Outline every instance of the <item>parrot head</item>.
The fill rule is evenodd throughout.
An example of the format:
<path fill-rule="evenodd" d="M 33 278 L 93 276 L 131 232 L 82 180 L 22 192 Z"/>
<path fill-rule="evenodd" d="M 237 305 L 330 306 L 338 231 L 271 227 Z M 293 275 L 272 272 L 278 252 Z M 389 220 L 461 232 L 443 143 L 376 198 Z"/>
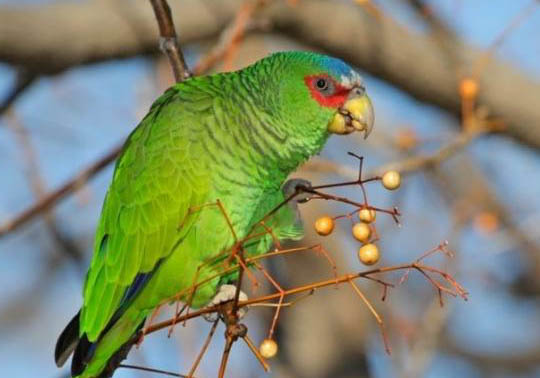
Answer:
<path fill-rule="evenodd" d="M 308 52 L 284 52 L 271 55 L 268 59 L 280 67 L 274 80 L 278 82 L 277 89 L 282 109 L 286 109 L 284 116 L 290 125 L 295 128 L 294 132 L 326 138 L 330 134 L 349 134 L 356 131 L 363 132 L 365 138 L 370 134 L 374 123 L 374 111 L 362 79 L 358 72 L 341 60 L 329 56 Z"/>

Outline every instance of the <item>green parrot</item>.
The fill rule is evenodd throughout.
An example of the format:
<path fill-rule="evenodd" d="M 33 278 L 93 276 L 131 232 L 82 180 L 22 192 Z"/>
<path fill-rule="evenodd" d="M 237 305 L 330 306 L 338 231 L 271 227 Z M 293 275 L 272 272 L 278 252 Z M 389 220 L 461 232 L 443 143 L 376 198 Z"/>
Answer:
<path fill-rule="evenodd" d="M 82 307 L 59 337 L 55 352 L 56 364 L 61 367 L 72 353 L 71 373 L 74 378 L 110 377 L 131 346 L 130 340 L 157 306 L 177 300 L 188 302 L 191 308 L 200 308 L 211 302 L 221 286 L 234 281 L 235 274 L 219 274 L 225 264 L 215 258 L 232 246 L 235 240 L 226 218 L 230 220 L 237 238 L 242 239 L 291 192 L 291 185 L 285 184 L 288 175 L 309 158 L 320 151 L 331 133 L 348 134 L 354 131 L 363 131 L 366 138 L 372 128 L 374 120 L 373 109 L 360 75 L 340 59 L 308 52 L 280 52 L 263 59 L 239 71 L 191 78 L 168 89 L 151 107 L 148 113 L 130 135 L 116 164 L 112 181 L 105 198 L 96 234 L 93 257 L 85 280 Z M 300 239 L 304 233 L 292 206 L 283 206 L 266 222 L 278 239 Z M 273 242 L 272 235 L 268 234 L 246 244 L 246 256 L 266 253 Z M 189 290 L 195 282 L 203 282 L 194 293 Z"/>

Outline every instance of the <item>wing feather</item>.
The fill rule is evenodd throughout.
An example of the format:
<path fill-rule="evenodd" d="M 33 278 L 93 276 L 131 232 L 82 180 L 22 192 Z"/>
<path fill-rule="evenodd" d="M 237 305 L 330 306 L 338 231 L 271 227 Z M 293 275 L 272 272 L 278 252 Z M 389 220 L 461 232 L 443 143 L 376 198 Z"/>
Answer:
<path fill-rule="evenodd" d="M 190 103 L 183 103 L 179 94 L 187 96 L 185 92 L 191 90 L 196 92 L 198 100 L 211 103 L 212 97 L 199 93 L 191 86 L 178 86 L 164 94 L 152 107 L 149 113 L 129 137 L 115 168 L 112 182 L 105 199 L 96 238 L 96 245 L 91 265 L 85 284 L 80 329 L 81 335 L 85 333 L 90 341 L 95 341 L 122 304 L 123 298 L 138 274 L 150 273 L 161 260 L 171 253 L 174 245 L 185 236 L 193 222 L 192 215 L 187 222 L 182 223 L 190 207 L 203 204 L 209 189 L 209 181 L 201 155 L 192 152 L 201 129 L 198 125 L 198 115 Z M 195 110 L 209 108 L 200 104 Z"/>

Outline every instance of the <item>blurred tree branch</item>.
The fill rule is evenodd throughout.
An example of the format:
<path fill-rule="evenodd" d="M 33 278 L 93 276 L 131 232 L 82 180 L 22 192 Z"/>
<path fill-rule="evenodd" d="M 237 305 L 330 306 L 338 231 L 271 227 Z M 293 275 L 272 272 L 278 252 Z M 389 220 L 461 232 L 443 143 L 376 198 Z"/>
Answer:
<path fill-rule="evenodd" d="M 8 126 L 12 129 L 20 150 L 23 156 L 23 162 L 25 166 L 26 175 L 32 191 L 38 202 L 40 201 L 45 194 L 45 182 L 39 169 L 38 158 L 30 139 L 29 133 L 13 111 L 9 114 Z M 60 250 L 76 262 L 80 264 L 82 257 L 82 253 L 71 239 L 66 236 L 59 230 L 53 209 L 49 209 L 43 212 L 43 216 L 48 231 L 51 237 Z"/>
<path fill-rule="evenodd" d="M 300 2 L 292 9 L 283 1 L 273 1 L 260 14 L 276 30 L 317 48 L 342 57 L 363 69 L 405 90 L 418 99 L 438 106 L 456 115 L 460 115 L 460 101 L 457 92 L 460 71 L 464 63 L 469 63 L 482 53 L 457 40 L 450 46 L 457 60 L 448 59 L 448 53 L 439 48 L 439 39 L 412 33 L 390 19 L 383 17 L 373 18 L 360 7 L 350 3 L 314 0 Z M 62 3 L 21 7 L 0 6 L 0 61 L 41 73 L 55 73 L 80 64 L 138 55 L 156 51 L 155 41 L 157 37 L 153 16 L 145 0 L 130 1 L 128 6 L 123 6 L 125 0 Z M 530 147 L 540 147 L 540 108 L 536 105 L 540 94 L 540 85 L 518 70 L 493 58 L 480 79 L 479 103 L 487 106 L 494 114 L 503 118 L 508 126 L 506 133 Z M 182 43 L 198 41 L 218 35 L 241 8 L 243 1 L 188 0 L 172 4 L 172 14 L 182 16 Z M 326 24 L 325 34 L 320 32 L 320 14 L 328 14 L 340 22 Z"/>
<path fill-rule="evenodd" d="M 0 105 L 0 116 L 4 114 L 17 99 L 34 83 L 37 77 L 36 75 L 25 70 L 22 69 L 17 72 L 15 82 L 10 90 L 6 96 L 1 100 Z"/>
<path fill-rule="evenodd" d="M 482 211 L 489 210 L 493 212 L 507 230 L 508 236 L 513 239 L 517 248 L 512 252 L 520 255 L 525 263 L 522 274 L 517 277 L 516 291 L 524 295 L 536 296 L 540 291 L 540 246 L 534 241 L 534 237 L 516 225 L 516 217 L 512 214 L 511 207 L 504 199 L 499 199 L 496 193 L 485 176 L 475 165 L 468 156 L 464 154 L 451 167 L 447 167 L 445 175 L 441 169 L 427 171 L 439 181 L 439 187 L 451 192 L 451 197 L 457 210 L 465 219 L 459 222 L 470 221 L 476 214 Z"/>
<path fill-rule="evenodd" d="M 478 137 L 483 134 L 483 131 L 477 130 L 467 130 L 456 134 L 455 138 L 435 152 L 428 155 L 411 155 L 406 157 L 400 158 L 393 162 L 387 163 L 368 172 L 368 176 L 375 176 L 384 174 L 387 170 L 396 170 L 404 175 L 435 167 L 459 153 Z M 356 173 L 355 169 L 341 165 L 331 161 L 315 157 L 304 164 L 304 169 L 308 171 L 331 174 L 336 174 L 347 177 L 355 177 Z"/>
<path fill-rule="evenodd" d="M 439 41 L 440 46 L 439 47 L 442 52 L 446 54 L 446 58 L 454 65 L 457 67 L 461 64 L 458 49 L 460 45 L 459 38 L 446 22 L 434 12 L 430 5 L 423 0 L 407 0 L 410 6 L 424 23 L 428 25 L 431 31 L 433 38 Z"/>
<path fill-rule="evenodd" d="M 445 37 L 454 40 L 455 43 L 457 38 L 454 32 L 447 24 L 447 23 L 436 14 L 434 12 L 431 6 L 426 1 L 422 0 L 407 0 L 407 1 L 413 10 L 430 26 L 433 32 L 439 33 Z"/>
<path fill-rule="evenodd" d="M 494 371 L 500 372 L 500 369 L 504 369 L 514 374 L 521 373 L 534 372 L 540 362 L 540 344 L 534 345 L 524 351 L 516 353 L 499 353 L 489 354 L 464 348 L 456 342 L 452 336 L 445 333 L 442 338 L 443 342 L 441 348 L 447 352 L 467 359 L 474 363 L 481 368 L 490 369 L 492 373 Z"/>
<path fill-rule="evenodd" d="M 44 195 L 34 204 L 12 218 L 0 224 L 0 237 L 16 229 L 43 212 L 45 212 L 57 204 L 57 202 L 78 189 L 88 181 L 92 177 L 99 172 L 110 163 L 115 160 L 122 147 L 123 143 L 114 148 L 84 169 L 79 172 L 72 178 L 59 188 Z"/>

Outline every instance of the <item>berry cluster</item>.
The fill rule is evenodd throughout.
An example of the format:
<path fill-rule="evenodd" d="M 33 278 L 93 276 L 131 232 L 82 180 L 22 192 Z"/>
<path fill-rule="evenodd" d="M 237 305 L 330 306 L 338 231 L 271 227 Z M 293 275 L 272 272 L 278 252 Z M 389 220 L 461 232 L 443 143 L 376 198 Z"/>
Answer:
<path fill-rule="evenodd" d="M 376 210 L 364 204 L 357 212 L 359 221 L 352 225 L 352 236 L 363 244 L 358 251 L 358 258 L 364 264 L 369 266 L 375 264 L 379 261 L 380 255 L 378 247 L 374 243 L 376 238 L 376 231 L 374 223 L 376 219 Z M 343 216 L 333 217 L 326 215 L 316 219 L 314 226 L 317 233 L 322 236 L 326 236 L 331 234 L 335 227 L 335 220 Z M 401 184 L 401 177 L 398 171 L 390 170 L 385 173 L 382 177 L 376 177 L 375 179 L 380 180 L 385 188 L 389 190 L 395 190 L 399 188 Z"/>

